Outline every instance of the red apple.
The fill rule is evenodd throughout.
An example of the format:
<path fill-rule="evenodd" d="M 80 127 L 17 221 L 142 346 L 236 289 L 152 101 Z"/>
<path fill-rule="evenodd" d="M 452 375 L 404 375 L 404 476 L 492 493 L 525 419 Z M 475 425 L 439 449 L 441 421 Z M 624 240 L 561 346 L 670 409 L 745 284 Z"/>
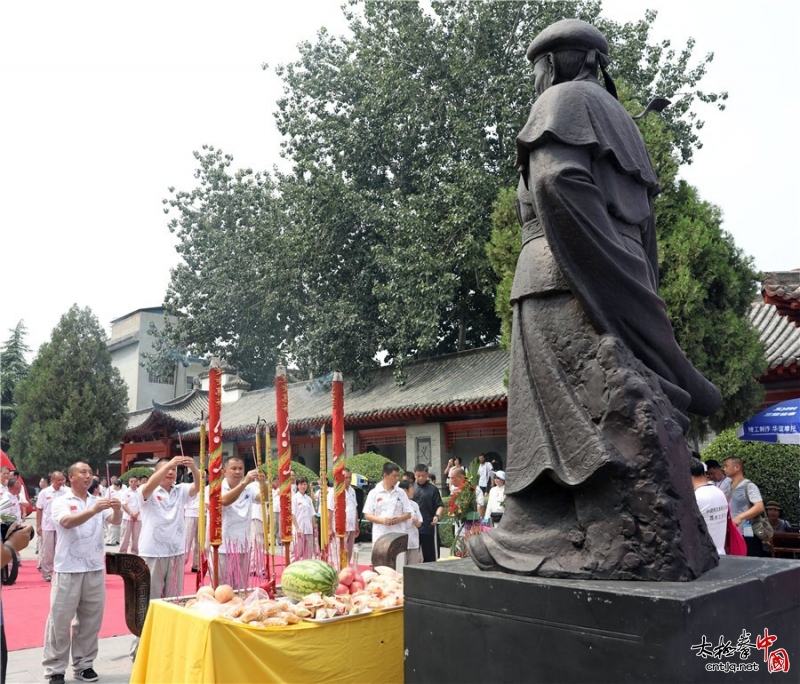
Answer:
<path fill-rule="evenodd" d="M 340 583 L 337 587 L 336 592 L 335 590 L 335 595 L 345 595 L 350 593 L 349 587 L 346 585 Z"/>
<path fill-rule="evenodd" d="M 349 588 L 350 594 L 354 594 L 358 591 L 362 590 L 364 587 L 363 583 L 356 580 L 354 580 L 351 584 Z"/>
<path fill-rule="evenodd" d="M 339 583 L 349 586 L 353 581 L 355 577 L 355 572 L 352 567 L 348 566 L 339 571 Z"/>

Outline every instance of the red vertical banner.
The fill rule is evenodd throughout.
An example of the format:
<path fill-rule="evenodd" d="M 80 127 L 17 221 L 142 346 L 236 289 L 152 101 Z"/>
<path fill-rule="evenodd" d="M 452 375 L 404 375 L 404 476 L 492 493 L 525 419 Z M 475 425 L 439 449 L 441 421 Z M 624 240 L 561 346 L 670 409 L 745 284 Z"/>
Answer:
<path fill-rule="evenodd" d="M 332 455 L 334 463 L 334 506 L 335 528 L 337 537 L 342 538 L 346 537 L 346 499 L 344 477 L 345 458 L 344 453 L 344 416 L 343 393 L 343 375 L 339 372 L 334 372 L 332 386 Z"/>
<path fill-rule="evenodd" d="M 221 418 L 221 368 L 218 359 L 214 358 L 210 362 L 209 377 L 209 420 L 208 437 L 209 481 L 209 540 L 213 553 L 213 562 L 212 583 L 216 587 L 219 583 L 218 554 L 222 539 L 221 521 L 222 517 L 221 496 L 222 474 L 222 450 L 223 444 Z"/>
<path fill-rule="evenodd" d="M 285 366 L 277 366 L 276 371 L 275 385 L 277 432 L 276 438 L 278 449 L 279 489 L 281 505 L 280 516 L 280 528 L 281 540 L 285 545 L 292 542 L 292 510 L 291 447 L 288 419 L 288 386 Z"/>

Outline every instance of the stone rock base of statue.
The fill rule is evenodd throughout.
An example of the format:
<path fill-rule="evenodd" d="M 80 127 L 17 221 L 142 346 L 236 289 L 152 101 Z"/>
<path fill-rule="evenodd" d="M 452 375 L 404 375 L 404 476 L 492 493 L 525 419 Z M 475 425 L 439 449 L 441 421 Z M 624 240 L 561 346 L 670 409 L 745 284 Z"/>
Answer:
<path fill-rule="evenodd" d="M 478 570 L 469 559 L 405 567 L 405 683 L 430 682 L 515 682 L 769 682 L 797 681 L 800 655 L 800 561 L 723 556 L 718 566 L 693 582 L 659 582 L 549 579 Z"/>

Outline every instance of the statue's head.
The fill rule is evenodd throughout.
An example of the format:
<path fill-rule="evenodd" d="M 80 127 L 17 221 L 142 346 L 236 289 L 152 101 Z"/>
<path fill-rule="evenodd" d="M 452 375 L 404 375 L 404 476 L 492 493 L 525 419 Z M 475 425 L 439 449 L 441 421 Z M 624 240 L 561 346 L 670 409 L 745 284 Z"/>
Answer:
<path fill-rule="evenodd" d="M 597 80 L 598 67 L 602 70 L 607 90 L 616 98 L 616 89 L 605 69 L 609 62 L 608 58 L 609 48 L 607 40 L 597 28 L 581 20 L 575 19 L 565 19 L 551 25 L 538 34 L 527 50 L 527 58 L 534 64 L 534 84 L 536 93 L 540 94 L 553 85 L 574 80 Z"/>

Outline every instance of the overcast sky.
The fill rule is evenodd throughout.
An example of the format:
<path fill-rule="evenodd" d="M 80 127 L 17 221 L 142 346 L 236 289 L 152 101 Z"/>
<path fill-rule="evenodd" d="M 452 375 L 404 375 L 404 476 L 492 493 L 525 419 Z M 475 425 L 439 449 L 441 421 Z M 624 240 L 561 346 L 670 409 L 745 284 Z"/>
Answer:
<path fill-rule="evenodd" d="M 136 2 L 34 1 L 0 3 L 0 130 L 3 160 L 0 170 L 0 225 L 2 229 L 2 296 L 0 300 L 0 341 L 23 318 L 29 330 L 28 343 L 36 350 L 72 303 L 90 307 L 109 331 L 111 320 L 139 308 L 160 305 L 177 256 L 162 205 L 168 187 L 194 188 L 192 152 L 209 143 L 233 155 L 237 165 L 269 170 L 279 159 L 279 138 L 272 114 L 281 91 L 281 80 L 260 65 L 287 63 L 297 58 L 296 44 L 313 38 L 321 26 L 338 35 L 347 27 L 337 0 L 274 2 L 141 1 Z M 677 47 L 694 36 L 697 56 L 716 53 L 702 89 L 730 91 L 726 112 L 701 105 L 703 148 L 682 175 L 700 189 L 702 197 L 722 207 L 725 228 L 762 271 L 800 268 L 799 210 L 800 168 L 796 148 L 796 120 L 800 103 L 796 61 L 800 6 L 795 0 L 765 2 L 631 1 L 604 2 L 606 16 L 622 21 L 642 18 L 646 6 L 659 10 L 655 38 L 669 37 Z"/>

